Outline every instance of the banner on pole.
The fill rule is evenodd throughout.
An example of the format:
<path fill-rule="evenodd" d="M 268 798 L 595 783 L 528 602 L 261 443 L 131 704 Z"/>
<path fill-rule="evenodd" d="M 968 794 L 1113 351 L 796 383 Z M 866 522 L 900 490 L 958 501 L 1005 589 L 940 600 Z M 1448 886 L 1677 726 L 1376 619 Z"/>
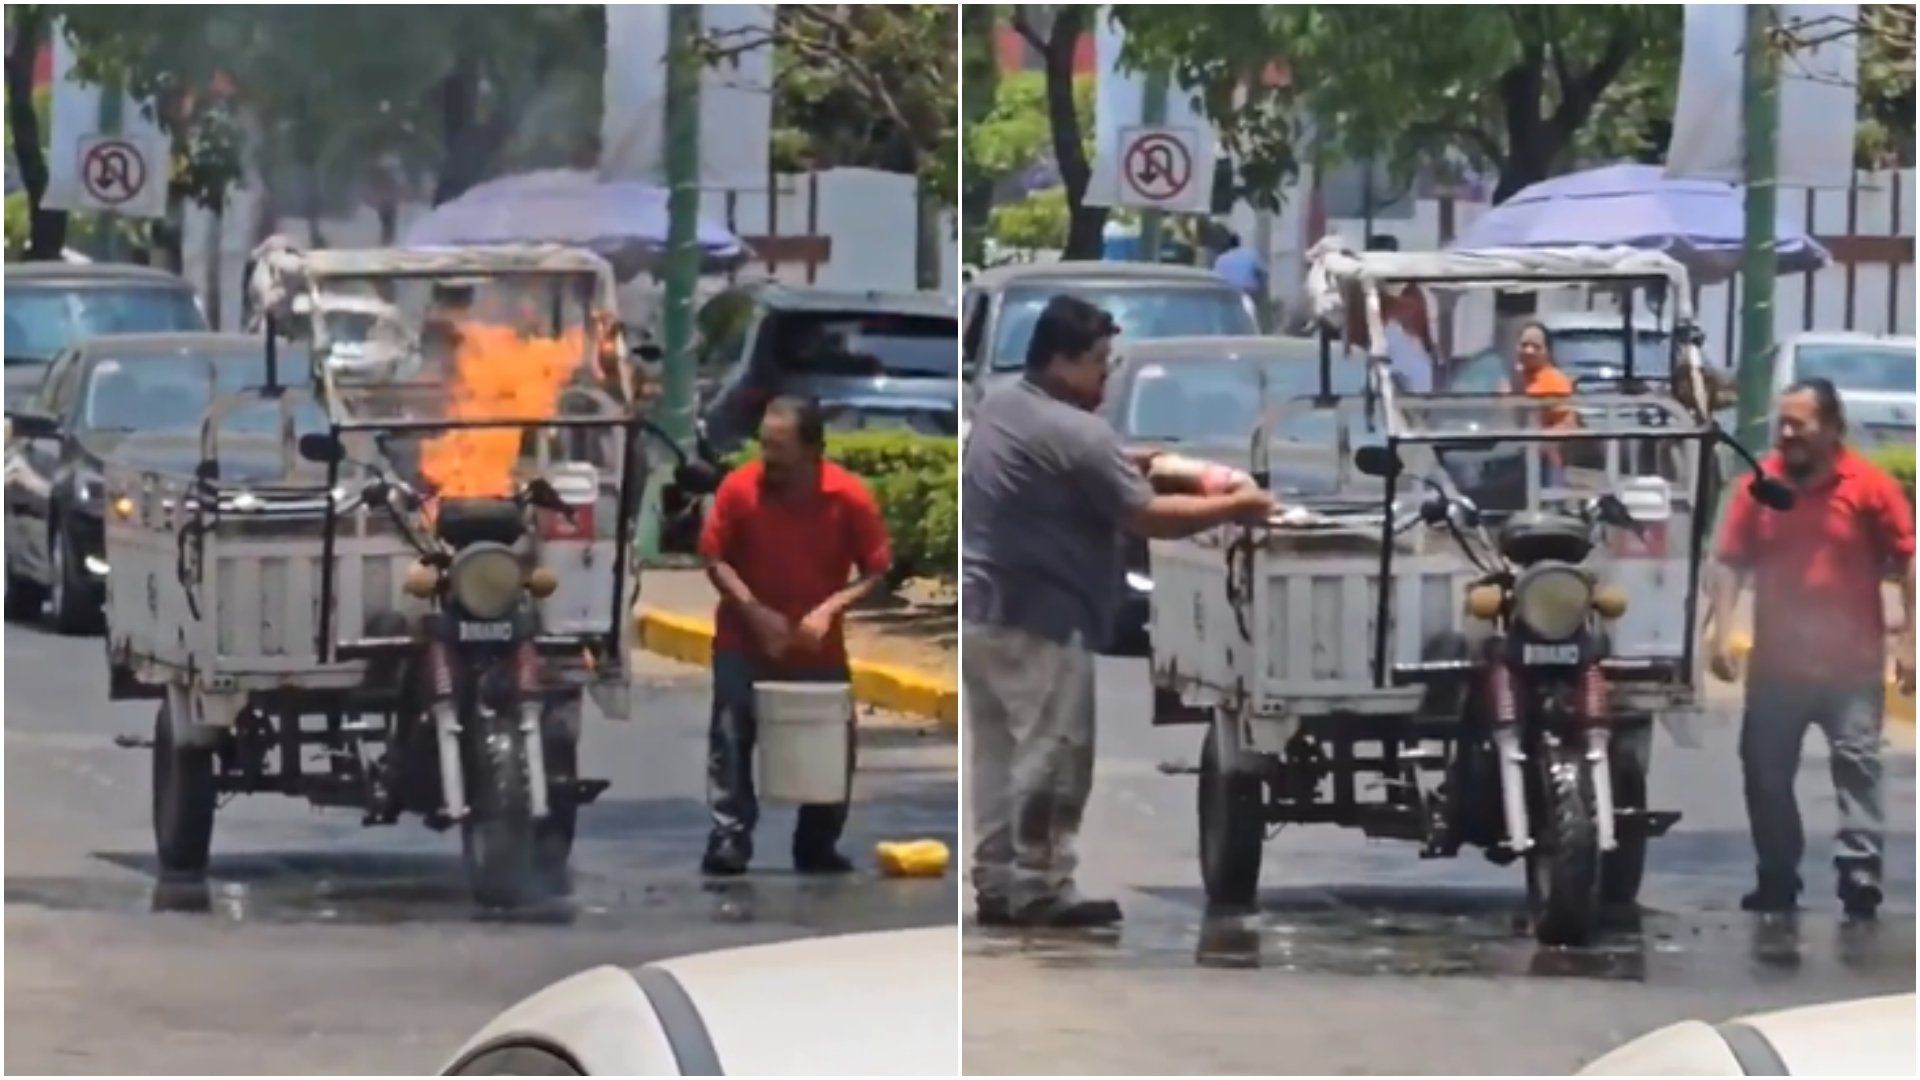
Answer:
<path fill-rule="evenodd" d="M 774 19 L 773 5 L 701 5 L 702 33 L 722 46 L 740 49 L 700 73 L 700 187 L 707 189 L 760 189 L 766 186 L 770 162 L 773 44 L 754 44 L 766 40 Z M 612 5 L 606 7 L 607 64 L 604 78 L 601 175 L 609 179 L 665 182 L 666 50 L 669 42 L 667 5 Z"/>
<path fill-rule="evenodd" d="M 1857 34 L 1848 29 L 1859 18 L 1857 5 L 1781 5 L 1778 10 L 1784 41 L 1810 43 L 1810 48 L 1784 48 L 1781 57 L 1777 141 L 1777 180 L 1783 186 L 1844 189 L 1852 182 L 1858 93 Z M 1728 102 L 1743 103 L 1747 13 L 1743 5 L 1689 4 L 1685 9 L 1682 65 L 1667 166 L 1667 176 L 1742 182 L 1744 175 L 1744 124 L 1739 106 L 1729 110 Z"/>

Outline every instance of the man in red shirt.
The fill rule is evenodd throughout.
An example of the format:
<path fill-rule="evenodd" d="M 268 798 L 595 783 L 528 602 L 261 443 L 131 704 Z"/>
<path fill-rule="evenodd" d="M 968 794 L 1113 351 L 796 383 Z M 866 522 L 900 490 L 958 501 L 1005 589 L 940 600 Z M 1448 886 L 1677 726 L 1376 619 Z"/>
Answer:
<path fill-rule="evenodd" d="M 1776 450 L 1762 465 L 1796 491 L 1795 505 L 1783 513 L 1761 509 L 1743 484 L 1735 491 L 1722 532 L 1712 598 L 1712 666 L 1716 676 L 1729 682 L 1736 676 L 1730 648 L 1731 614 L 1747 581 L 1755 587 L 1754 633 L 1740 745 L 1750 826 L 1758 858 L 1758 888 L 1741 902 L 1750 911 L 1786 911 L 1797 907 L 1804 837 L 1793 789 L 1805 729 L 1818 724 L 1828 739 L 1841 822 L 1835 849 L 1840 897 L 1850 917 L 1870 918 L 1879 905 L 1884 819 L 1880 749 L 1887 659 L 1882 583 L 1893 570 L 1902 573 L 1905 620 L 1893 661 L 1904 691 L 1914 689 L 1914 512 L 1897 483 L 1846 447 L 1843 405 L 1830 381 L 1815 379 L 1790 387 L 1779 400 Z"/>
<path fill-rule="evenodd" d="M 891 565 L 890 543 L 876 502 L 859 478 L 823 458 L 824 421 L 816 403 L 784 396 L 768 403 L 760 429 L 761 459 L 732 473 L 719 487 L 699 545 L 720 598 L 716 618 L 708 773 L 712 831 L 702 866 L 709 875 L 738 875 L 748 867 L 759 809 L 751 778 L 755 738 L 754 687 L 756 680 L 844 682 L 850 678 L 841 620 L 848 609 L 881 581 Z M 795 868 L 804 873 L 844 873 L 852 864 L 835 850 L 848 810 L 845 802 L 800 806 L 792 847 Z"/>

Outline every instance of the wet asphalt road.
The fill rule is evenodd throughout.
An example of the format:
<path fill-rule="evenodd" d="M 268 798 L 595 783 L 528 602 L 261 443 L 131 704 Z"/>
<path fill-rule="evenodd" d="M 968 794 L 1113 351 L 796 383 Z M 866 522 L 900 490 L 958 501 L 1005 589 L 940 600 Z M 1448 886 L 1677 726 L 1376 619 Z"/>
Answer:
<path fill-rule="evenodd" d="M 1193 776 L 1161 776 L 1159 762 L 1197 762 L 1200 729 L 1150 729 L 1145 666 L 1139 661 L 1101 660 L 1096 788 L 1081 844 L 1082 889 L 1121 900 L 1128 920 L 1116 936 L 1023 934 L 966 926 L 964 1058 L 968 1073 L 1565 1074 L 1629 1038 L 1682 1018 L 1723 1019 L 1755 1010 L 1905 991 L 1915 988 L 1915 792 L 1911 729 L 1890 730 L 1888 903 L 1876 925 L 1844 926 L 1833 893 L 1830 846 L 1835 811 L 1824 743 L 1810 735 L 1799 785 L 1808 834 L 1806 910 L 1793 921 L 1761 921 L 1737 910 L 1752 871 L 1729 700 L 1701 730 L 1699 749 L 1681 748 L 1665 729 L 1657 733 L 1652 782 L 1654 806 L 1684 812 L 1680 825 L 1652 846 L 1639 927 L 1621 927 L 1589 950 L 1541 950 L 1516 920 L 1525 899 L 1519 868 L 1493 868 L 1474 850 L 1453 861 L 1422 861 L 1413 846 L 1322 826 L 1289 828 L 1267 844 L 1258 914 L 1208 920 L 1198 878 Z"/>
<path fill-rule="evenodd" d="M 151 734 L 153 705 L 107 703 L 100 639 L 65 639 L 10 624 L 5 631 L 5 1069 L 11 1073 L 421 1073 L 438 1069 L 465 1038 L 513 1001 L 584 968 L 809 935 L 951 922 L 956 904 L 955 881 L 883 881 L 870 871 L 836 882 L 798 878 L 785 862 L 792 810 L 770 806 L 760 828 L 757 872 L 735 884 L 710 890 L 696 872 L 705 826 L 702 768 L 707 686 L 702 671 L 657 662 L 642 672 L 641 720 L 617 725 L 590 716 L 581 754 L 583 774 L 611 778 L 613 787 L 582 814 L 573 902 L 522 922 L 481 921 L 468 901 L 456 834 L 434 834 L 415 821 L 366 830 L 351 810 L 316 811 L 282 796 L 257 795 L 232 802 L 218 816 L 207 889 L 158 888 L 152 858 L 147 754 L 113 747 L 115 734 Z M 866 733 L 846 851 L 866 865 L 875 840 L 926 836 L 956 842 L 953 740 L 896 729 Z"/>

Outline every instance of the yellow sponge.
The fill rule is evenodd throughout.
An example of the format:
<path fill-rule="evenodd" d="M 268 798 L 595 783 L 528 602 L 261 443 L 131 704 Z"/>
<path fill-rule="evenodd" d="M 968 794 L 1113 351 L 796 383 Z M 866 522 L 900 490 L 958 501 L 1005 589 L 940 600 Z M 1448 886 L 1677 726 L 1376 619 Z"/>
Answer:
<path fill-rule="evenodd" d="M 937 840 L 926 839 L 903 842 L 881 842 L 876 847 L 876 857 L 882 874 L 893 877 L 942 877 L 950 863 L 949 847 Z"/>

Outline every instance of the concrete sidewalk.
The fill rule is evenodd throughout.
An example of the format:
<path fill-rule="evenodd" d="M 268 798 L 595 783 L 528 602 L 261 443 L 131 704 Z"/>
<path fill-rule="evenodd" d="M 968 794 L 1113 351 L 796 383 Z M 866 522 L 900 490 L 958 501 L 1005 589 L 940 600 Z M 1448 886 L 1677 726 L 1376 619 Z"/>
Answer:
<path fill-rule="evenodd" d="M 881 599 L 849 614 L 846 630 L 856 700 L 875 709 L 908 715 L 945 731 L 957 730 L 959 711 L 957 683 L 957 596 L 928 582 L 909 582 L 900 595 Z M 640 648 L 687 663 L 705 665 L 710 662 L 714 633 L 713 618 L 719 598 L 702 570 L 657 569 L 642 571 L 639 605 L 635 609 L 635 640 Z"/>

